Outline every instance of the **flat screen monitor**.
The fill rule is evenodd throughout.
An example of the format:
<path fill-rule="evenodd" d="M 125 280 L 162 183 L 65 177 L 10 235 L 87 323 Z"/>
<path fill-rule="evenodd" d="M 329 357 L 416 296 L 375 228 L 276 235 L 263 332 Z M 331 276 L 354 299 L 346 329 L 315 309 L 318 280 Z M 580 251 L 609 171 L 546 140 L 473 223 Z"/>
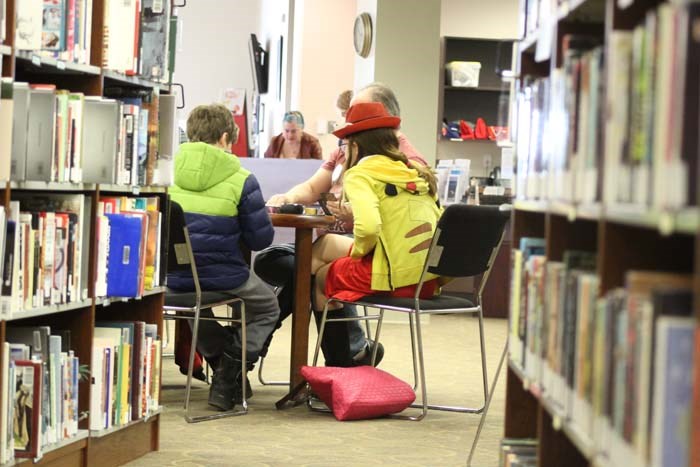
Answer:
<path fill-rule="evenodd" d="M 249 48 L 252 74 L 253 74 L 254 85 L 259 94 L 265 94 L 268 90 L 268 53 L 260 44 L 255 34 L 250 34 Z"/>

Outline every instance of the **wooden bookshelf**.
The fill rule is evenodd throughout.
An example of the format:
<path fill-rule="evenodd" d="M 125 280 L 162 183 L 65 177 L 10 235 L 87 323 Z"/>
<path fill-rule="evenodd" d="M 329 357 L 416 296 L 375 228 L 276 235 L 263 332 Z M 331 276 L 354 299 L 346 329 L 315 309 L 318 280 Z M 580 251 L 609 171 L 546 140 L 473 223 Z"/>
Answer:
<path fill-rule="evenodd" d="M 682 207 L 663 208 L 617 203 L 605 203 L 599 195 L 595 201 L 583 202 L 564 201 L 544 196 L 529 198 L 522 196 L 514 202 L 512 218 L 512 245 L 517 249 L 522 237 L 545 238 L 546 261 L 562 261 L 565 251 L 580 250 L 594 253 L 596 258 L 595 274 L 599 281 L 598 298 L 613 290 L 625 286 L 625 273 L 635 270 L 682 273 L 693 277 L 693 311 L 695 317 L 700 316 L 700 196 Z M 505 423 L 504 438 L 536 438 L 538 442 L 538 466 L 624 467 L 628 465 L 655 467 L 652 461 L 618 454 L 636 450 L 630 442 L 614 453 L 579 426 L 577 418 L 562 408 L 553 396 L 554 389 L 529 372 L 510 356 L 506 379 Z M 552 17 L 552 43 L 547 59 L 538 61 L 535 56 L 539 40 L 548 33 L 541 27 L 524 31 L 524 39 L 516 44 L 516 73 L 522 81 L 526 78 L 551 77 L 562 64 L 562 40 L 565 33 L 585 34 L 599 38 L 607 57 L 611 48 L 610 37 L 616 31 L 631 30 L 644 21 L 647 13 L 664 3 L 654 0 L 565 0 L 557 5 Z M 698 442 L 697 420 L 690 433 L 689 449 Z M 685 159 L 699 160 L 700 153 L 682 154 Z M 688 173 L 690 183 L 697 183 L 700 173 Z M 693 121 L 686 127 L 692 127 L 696 138 L 699 121 Z M 698 418 L 698 406 L 692 405 L 693 418 Z M 694 386 L 695 392 L 700 381 L 696 376 Z M 601 137 L 604 145 L 607 135 L 604 130 Z M 606 172 L 597 174 L 605 182 Z"/>
<path fill-rule="evenodd" d="M 97 263 L 97 230 L 95 226 L 97 202 L 100 196 L 155 196 L 159 198 L 160 211 L 167 212 L 167 188 L 160 186 L 132 186 L 109 184 L 26 181 L 9 180 L 0 183 L 0 206 L 7 207 L 16 193 L 53 194 L 83 194 L 92 198 L 91 217 L 84 220 L 92 223 L 90 239 L 85 239 L 83 255 L 89 255 L 89 268 L 83 272 L 89 279 L 88 299 L 75 302 L 15 312 L 9 320 L 0 320 L 0 342 L 5 342 L 9 326 L 43 326 L 70 331 L 71 346 L 82 365 L 91 365 L 94 330 L 97 321 L 141 321 L 157 325 L 159 337 L 163 335 L 162 307 L 164 302 L 165 287 L 156 287 L 139 297 L 126 299 L 96 297 L 94 291 Z M 34 84 L 53 84 L 58 89 L 65 89 L 91 96 L 106 96 L 116 88 L 144 90 L 157 90 L 162 95 L 170 92 L 169 84 L 113 71 L 104 68 L 104 16 L 108 0 L 92 0 L 91 48 L 87 58 L 90 63 L 79 63 L 57 59 L 38 52 L 15 50 L 15 14 L 20 0 L 6 0 L 6 42 L 0 45 L 0 76 Z M 90 381 L 79 381 L 79 430 L 77 436 L 43 447 L 41 459 L 17 459 L 0 467 L 18 464 L 57 466 L 114 466 L 126 463 L 148 453 L 159 449 L 159 437 L 161 408 L 142 419 L 98 432 L 89 430 Z M 164 215 L 162 225 L 161 244 L 164 251 L 167 239 L 167 223 Z M 165 274 L 166 255 L 161 250 L 161 279 Z M 8 376 L 0 374 L 0 385 L 4 384 Z"/>

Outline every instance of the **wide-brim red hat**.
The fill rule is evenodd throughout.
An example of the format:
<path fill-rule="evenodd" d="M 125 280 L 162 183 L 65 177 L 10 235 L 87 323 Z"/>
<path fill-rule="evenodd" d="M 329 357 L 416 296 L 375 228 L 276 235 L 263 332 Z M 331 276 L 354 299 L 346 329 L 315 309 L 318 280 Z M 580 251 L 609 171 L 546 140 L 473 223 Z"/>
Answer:
<path fill-rule="evenodd" d="M 381 103 L 375 102 L 369 102 L 365 103 L 358 103 L 351 106 L 348 110 L 346 116 L 346 125 L 333 132 L 334 135 L 341 139 L 356 133 L 367 130 L 381 128 L 399 128 L 401 120 L 400 118 L 389 114 Z"/>

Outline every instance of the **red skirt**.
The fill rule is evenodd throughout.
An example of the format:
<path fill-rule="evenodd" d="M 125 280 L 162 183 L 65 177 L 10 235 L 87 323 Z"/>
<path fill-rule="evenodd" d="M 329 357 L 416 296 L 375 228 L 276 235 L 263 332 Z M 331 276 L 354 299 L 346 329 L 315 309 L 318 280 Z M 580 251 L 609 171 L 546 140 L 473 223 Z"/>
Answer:
<path fill-rule="evenodd" d="M 418 284 L 398 288 L 392 291 L 376 291 L 371 288 L 371 278 L 373 254 L 369 254 L 359 259 L 354 259 L 348 256 L 337 259 L 331 263 L 326 279 L 325 292 L 326 297 L 335 298 L 346 301 L 356 301 L 365 296 L 382 294 L 396 297 L 413 298 Z M 435 295 L 438 286 L 437 279 L 433 279 L 424 283 L 420 298 L 427 299 Z"/>

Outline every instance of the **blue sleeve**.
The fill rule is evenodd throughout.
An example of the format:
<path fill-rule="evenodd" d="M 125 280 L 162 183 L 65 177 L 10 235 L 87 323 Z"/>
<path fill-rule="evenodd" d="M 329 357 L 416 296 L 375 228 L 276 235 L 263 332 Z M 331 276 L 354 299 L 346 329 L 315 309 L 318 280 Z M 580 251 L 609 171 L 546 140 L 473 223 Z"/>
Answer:
<path fill-rule="evenodd" d="M 250 250 L 257 251 L 261 250 L 271 245 L 274 237 L 274 229 L 270 220 L 258 182 L 251 173 L 247 178 L 244 184 L 238 209 L 238 215 L 241 228 L 241 233 L 243 242 Z"/>

